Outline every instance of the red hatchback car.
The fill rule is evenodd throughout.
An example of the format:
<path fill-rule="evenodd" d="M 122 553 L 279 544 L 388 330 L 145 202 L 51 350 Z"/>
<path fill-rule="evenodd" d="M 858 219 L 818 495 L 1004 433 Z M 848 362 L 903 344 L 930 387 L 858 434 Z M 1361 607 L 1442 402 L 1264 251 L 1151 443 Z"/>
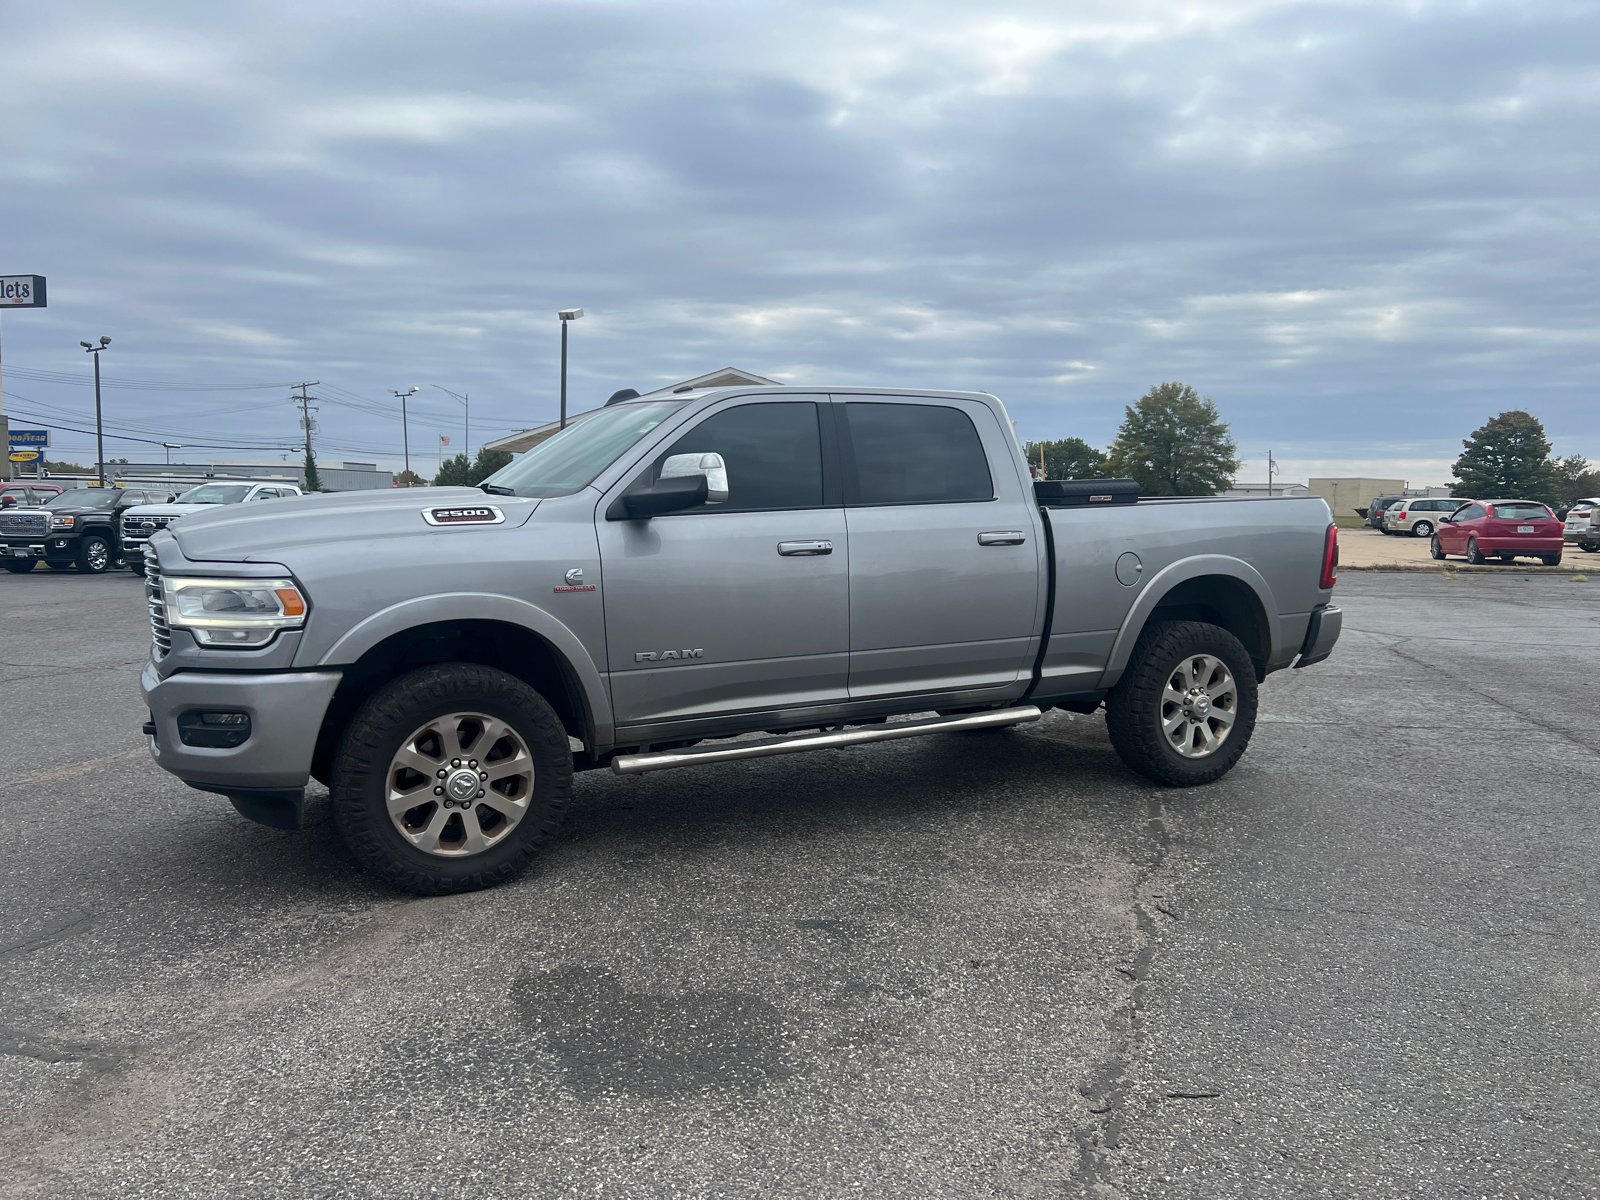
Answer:
<path fill-rule="evenodd" d="M 1431 542 L 1432 557 L 1439 561 L 1450 555 L 1464 555 L 1469 563 L 1482 564 L 1494 556 L 1504 563 L 1511 563 L 1519 556 L 1540 558 L 1545 565 L 1553 566 L 1561 563 L 1563 543 L 1563 525 L 1545 504 L 1525 500 L 1469 501 L 1449 516 L 1440 520 Z"/>

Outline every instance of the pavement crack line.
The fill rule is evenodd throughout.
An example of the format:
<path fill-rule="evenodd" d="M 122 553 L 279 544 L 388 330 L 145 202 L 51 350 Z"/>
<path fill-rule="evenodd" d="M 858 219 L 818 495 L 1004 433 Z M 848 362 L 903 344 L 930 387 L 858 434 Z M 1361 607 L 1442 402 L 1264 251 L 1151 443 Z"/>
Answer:
<path fill-rule="evenodd" d="M 1153 795 L 1148 802 L 1143 834 L 1148 855 L 1133 882 L 1131 908 L 1142 943 L 1130 963 L 1115 970 L 1132 985 L 1104 1021 L 1115 1051 L 1089 1071 L 1078 1090 L 1085 1099 L 1090 1120 L 1079 1123 L 1072 1133 L 1078 1148 L 1078 1163 L 1071 1176 L 1084 1196 L 1109 1199 L 1123 1195 L 1114 1178 L 1112 1154 L 1120 1148 L 1127 1117 L 1126 1104 L 1135 1085 L 1135 1067 L 1150 1039 L 1145 1016 L 1148 1005 L 1150 972 L 1156 957 L 1161 930 L 1156 913 L 1171 921 L 1177 921 L 1170 905 L 1154 902 L 1172 896 L 1170 882 L 1164 880 L 1171 843 L 1160 798 Z"/>
<path fill-rule="evenodd" d="M 1481 698 L 1498 707 L 1514 714 L 1543 732 L 1593 755 L 1600 755 L 1600 750 L 1577 738 L 1562 728 L 1464 680 L 1445 669 L 1404 649 L 1399 641 L 1383 646 L 1386 650 L 1412 664 L 1444 677 L 1454 686 Z"/>
<path fill-rule="evenodd" d="M 149 755 L 148 748 L 142 746 L 136 749 L 99 757 L 74 764 L 13 776 L 0 783 L 0 791 L 67 778 L 101 770 L 113 764 Z"/>

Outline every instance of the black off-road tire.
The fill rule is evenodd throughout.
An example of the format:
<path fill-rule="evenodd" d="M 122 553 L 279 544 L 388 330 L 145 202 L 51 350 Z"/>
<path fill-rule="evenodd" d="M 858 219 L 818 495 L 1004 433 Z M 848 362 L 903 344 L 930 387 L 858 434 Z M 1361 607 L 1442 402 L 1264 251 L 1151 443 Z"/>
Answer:
<path fill-rule="evenodd" d="M 81 540 L 76 553 L 76 566 L 79 573 L 94 574 L 102 574 L 112 569 L 116 558 L 110 542 L 107 538 L 97 534 L 84 535 Z M 103 556 L 95 552 L 95 546 L 103 548 Z"/>
<path fill-rule="evenodd" d="M 16 574 L 32 572 L 38 560 L 33 558 L 25 559 L 10 558 L 0 562 L 8 572 Z"/>
<path fill-rule="evenodd" d="M 563 722 L 537 691 L 505 672 L 477 664 L 451 663 L 424 667 L 396 679 L 377 691 L 351 719 L 334 760 L 330 790 L 336 821 L 349 847 L 364 866 L 399 889 L 418 894 L 443 894 L 487 888 L 505 882 L 524 870 L 558 830 L 571 796 L 572 756 Z M 527 811 L 503 840 L 472 856 L 448 858 L 419 849 L 402 836 L 388 812 L 385 800 L 390 763 L 406 738 L 427 722 L 460 711 L 476 712 L 507 722 L 525 744 L 534 763 L 534 780 Z"/>
<path fill-rule="evenodd" d="M 1107 728 L 1114 749 L 1129 768 L 1158 783 L 1185 788 L 1210 783 L 1227 773 L 1247 748 L 1256 720 L 1258 689 L 1254 666 L 1240 641 L 1225 629 L 1201 621 L 1172 621 L 1150 624 L 1140 635 L 1122 677 L 1106 698 Z M 1204 758 L 1186 758 L 1163 735 L 1161 719 L 1163 691 L 1179 664 L 1198 655 L 1210 655 L 1222 661 L 1235 680 L 1238 695 L 1233 728 L 1218 749 Z"/>

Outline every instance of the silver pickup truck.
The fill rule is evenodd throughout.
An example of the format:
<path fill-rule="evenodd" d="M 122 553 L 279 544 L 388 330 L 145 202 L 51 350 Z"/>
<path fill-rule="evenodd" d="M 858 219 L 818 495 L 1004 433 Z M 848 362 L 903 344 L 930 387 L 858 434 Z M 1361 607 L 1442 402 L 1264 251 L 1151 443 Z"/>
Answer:
<path fill-rule="evenodd" d="M 1340 634 L 1341 612 L 1330 603 L 1338 542 L 1322 499 L 1143 499 L 1124 480 L 1035 485 L 1002 404 L 986 393 L 885 389 L 723 388 L 614 402 L 538 445 L 481 486 L 308 497 L 199 513 L 150 538 L 145 562 L 154 651 L 142 674 L 150 749 L 159 765 L 259 822 L 296 829 L 310 776 L 328 784 L 338 824 L 358 859 L 399 887 L 428 894 L 494 885 L 522 869 L 556 833 L 576 770 L 606 767 L 623 774 L 1031 721 L 1053 706 L 1087 713 L 1104 704 L 1111 743 L 1129 768 L 1165 785 L 1213 782 L 1235 764 L 1252 735 L 1259 684 L 1273 671 L 1326 659 Z"/>

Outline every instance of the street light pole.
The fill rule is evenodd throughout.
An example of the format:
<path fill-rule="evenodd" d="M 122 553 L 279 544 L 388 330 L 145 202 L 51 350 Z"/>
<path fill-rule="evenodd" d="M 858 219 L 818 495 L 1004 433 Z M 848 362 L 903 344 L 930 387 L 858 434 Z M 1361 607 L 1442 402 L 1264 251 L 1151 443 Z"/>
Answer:
<path fill-rule="evenodd" d="M 567 422 L 567 374 L 568 352 L 568 322 L 584 317 L 584 310 L 579 308 L 558 311 L 561 327 L 560 392 L 560 411 L 559 428 L 564 429 Z"/>
<path fill-rule="evenodd" d="M 166 452 L 166 462 L 168 466 L 171 462 L 171 450 L 174 449 L 182 448 L 182 444 L 167 443 L 163 442 L 162 444 Z"/>
<path fill-rule="evenodd" d="M 97 450 L 97 482 L 99 486 L 105 486 L 102 409 L 99 354 L 111 343 L 111 337 L 101 336 L 98 347 L 86 341 L 79 342 L 93 358 L 94 366 Z"/>
<path fill-rule="evenodd" d="M 465 405 L 464 438 L 463 453 L 470 459 L 470 405 L 469 394 L 458 394 L 437 384 L 431 384 L 437 389 L 443 391 Z"/>
<path fill-rule="evenodd" d="M 405 472 L 410 475 L 409 456 L 409 441 L 408 432 L 407 401 L 409 396 L 419 391 L 418 387 L 414 386 L 403 392 L 393 389 L 388 390 L 398 397 L 402 405 L 402 415 L 405 464 Z M 406 486 L 411 486 L 411 482 L 408 478 Z"/>

